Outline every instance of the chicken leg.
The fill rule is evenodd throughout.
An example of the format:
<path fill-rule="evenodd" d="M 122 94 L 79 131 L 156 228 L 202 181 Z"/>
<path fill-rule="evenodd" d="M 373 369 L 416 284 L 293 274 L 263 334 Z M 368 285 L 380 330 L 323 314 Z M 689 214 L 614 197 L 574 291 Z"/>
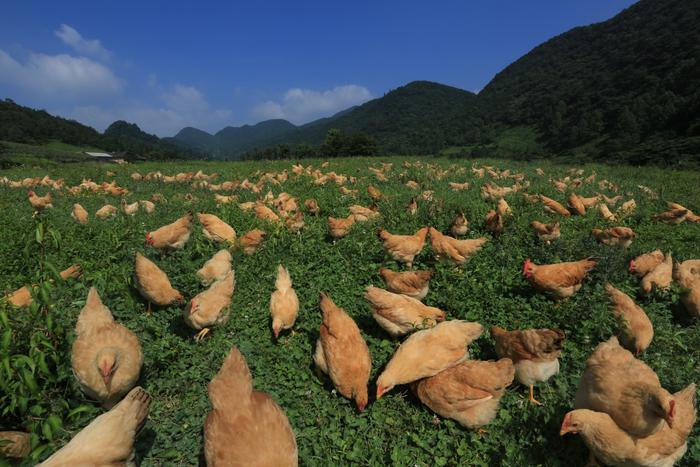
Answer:
<path fill-rule="evenodd" d="M 534 405 L 542 406 L 543 404 L 535 399 L 534 396 L 534 385 L 530 385 L 529 388 L 529 400 L 530 402 L 536 404 Z"/>
<path fill-rule="evenodd" d="M 209 332 L 209 328 L 203 328 L 195 337 L 195 341 L 197 342 L 201 342 L 201 341 Z"/>

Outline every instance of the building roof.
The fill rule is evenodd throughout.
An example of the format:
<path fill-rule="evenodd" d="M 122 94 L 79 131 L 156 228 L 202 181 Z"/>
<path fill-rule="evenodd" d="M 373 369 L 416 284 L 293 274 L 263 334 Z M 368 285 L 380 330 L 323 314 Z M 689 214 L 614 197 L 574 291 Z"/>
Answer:
<path fill-rule="evenodd" d="M 107 153 L 91 152 L 86 152 L 84 153 L 94 158 L 113 158 L 113 156 L 112 155 Z"/>

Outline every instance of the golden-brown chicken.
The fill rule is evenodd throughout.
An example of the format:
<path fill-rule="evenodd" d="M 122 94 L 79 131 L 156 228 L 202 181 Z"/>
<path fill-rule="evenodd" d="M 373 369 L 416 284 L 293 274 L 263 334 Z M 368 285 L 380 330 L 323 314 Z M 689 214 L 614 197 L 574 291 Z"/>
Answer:
<path fill-rule="evenodd" d="M 416 197 L 412 197 L 408 204 L 406 208 L 409 215 L 414 216 L 417 214 L 418 210 L 418 205 Z"/>
<path fill-rule="evenodd" d="M 22 307 L 29 306 L 33 301 L 30 289 L 28 286 L 23 286 L 7 296 L 8 301 L 15 307 Z M 82 270 L 79 264 L 75 264 L 59 273 L 61 279 L 65 280 L 69 278 L 77 278 L 81 276 Z"/>
<path fill-rule="evenodd" d="M 571 215 L 569 211 L 563 206 L 558 202 L 550 198 L 543 195 L 539 195 L 539 197 L 544 206 L 544 210 L 551 213 L 561 215 L 565 217 L 569 217 Z"/>
<path fill-rule="evenodd" d="M 485 220 L 484 229 L 495 237 L 499 236 L 503 232 L 504 228 L 504 223 L 503 218 L 501 214 L 494 210 L 490 210 L 487 214 Z"/>
<path fill-rule="evenodd" d="M 355 216 L 351 214 L 346 218 L 340 218 L 328 217 L 327 221 L 329 229 L 329 232 L 334 241 L 347 235 L 355 221 Z"/>
<path fill-rule="evenodd" d="M 602 203 L 598 205 L 598 209 L 600 214 L 604 219 L 608 221 L 613 222 L 617 220 L 617 217 L 611 212 L 606 204 Z"/>
<path fill-rule="evenodd" d="M 140 293 L 148 302 L 148 307 L 147 312 L 151 313 L 151 303 L 161 306 L 166 306 L 176 302 L 184 303 L 184 297 L 180 292 L 173 288 L 167 275 L 156 264 L 137 252 L 135 256 L 135 275 L 137 287 Z"/>
<path fill-rule="evenodd" d="M 633 299 L 623 292 L 608 283 L 605 288 L 614 306 L 613 312 L 621 327 L 621 331 L 618 337 L 623 346 L 629 350 L 634 351 L 637 355 L 645 350 L 650 344 L 654 336 L 653 326 L 650 320 L 642 308 L 635 303 Z"/>
<path fill-rule="evenodd" d="M 624 217 L 630 215 L 636 208 L 636 202 L 634 199 L 630 199 L 622 204 L 620 208 L 619 208 L 617 212 L 619 217 Z"/>
<path fill-rule="evenodd" d="M 441 372 L 434 376 L 412 383 L 411 387 L 422 403 L 441 416 L 447 418 L 451 418 L 467 428 L 478 428 L 487 424 L 495 418 L 500 400 L 506 389 L 513 381 L 515 369 L 511 360 L 506 358 L 496 362 L 488 361 L 468 360 Z"/>
<path fill-rule="evenodd" d="M 304 217 L 304 213 L 301 211 L 296 211 L 295 215 L 289 217 L 285 220 L 285 224 L 290 231 L 295 233 L 299 233 L 305 225 Z"/>
<path fill-rule="evenodd" d="M 305 200 L 304 204 L 306 209 L 308 213 L 313 215 L 317 215 L 320 213 L 320 209 L 318 204 L 316 200 L 314 198 L 310 198 L 310 199 Z"/>
<path fill-rule="evenodd" d="M 530 226 L 531 225 L 535 231 L 538 238 L 548 244 L 552 241 L 558 239 L 560 236 L 560 223 L 558 222 L 550 224 L 545 224 L 535 220 L 531 222 Z"/>
<path fill-rule="evenodd" d="M 671 225 L 677 225 L 685 221 L 689 212 L 687 209 L 673 209 L 654 216 L 654 219 L 659 220 L 664 223 Z"/>
<path fill-rule="evenodd" d="M 235 229 L 215 215 L 211 214 L 198 213 L 197 215 L 202 227 L 202 232 L 207 239 L 217 242 L 226 243 L 230 245 L 234 245 L 236 240 L 236 233 Z"/>
<path fill-rule="evenodd" d="M 585 409 L 577 409 L 566 414 L 560 430 L 562 436 L 568 433 L 581 435 L 592 456 L 608 465 L 637 467 L 660 466 L 673 466 L 687 451 L 687 439 L 691 432 L 696 420 L 695 396 L 697 387 L 694 383 L 672 395 L 676 405 L 673 427 L 665 425 L 657 432 L 644 438 L 636 438 L 624 430 L 606 413 Z"/>
<path fill-rule="evenodd" d="M 133 202 L 135 203 L 128 204 L 125 198 L 122 198 L 120 203 L 120 207 L 122 211 L 124 214 L 133 216 L 134 215 L 138 212 L 139 204 L 138 202 Z"/>
<path fill-rule="evenodd" d="M 593 197 L 583 197 L 579 195 L 578 198 L 579 200 L 583 205 L 586 209 L 591 208 L 595 206 L 601 202 L 601 198 L 597 195 Z"/>
<path fill-rule="evenodd" d="M 399 262 L 406 263 L 409 268 L 412 267 L 414 258 L 422 251 L 425 243 L 425 239 L 429 229 L 426 227 L 419 229 L 414 235 L 394 235 L 383 229 L 378 232 L 378 235 L 383 244 L 385 251 L 395 260 Z"/>
<path fill-rule="evenodd" d="M 378 325 L 394 337 L 398 337 L 420 329 L 432 327 L 445 319 L 445 313 L 438 308 L 427 306 L 416 299 L 408 296 L 390 292 L 373 286 L 367 286 L 364 297 L 370 304 L 373 310 L 373 316 Z"/>
<path fill-rule="evenodd" d="M 383 197 L 383 195 L 381 191 L 377 188 L 371 185 L 367 186 L 367 191 L 371 198 L 376 202 L 380 201 Z"/>
<path fill-rule="evenodd" d="M 25 458 L 31 451 L 30 434 L 25 432 L 15 431 L 0 431 L 0 454 L 12 458 Z"/>
<path fill-rule="evenodd" d="M 631 260 L 630 259 L 629 270 L 630 272 L 642 277 L 651 271 L 664 261 L 664 254 L 659 250 L 655 250 L 655 251 L 641 255 Z"/>
<path fill-rule="evenodd" d="M 183 247 L 190 237 L 192 225 L 192 213 L 188 212 L 187 214 L 170 224 L 163 226 L 156 230 L 146 233 L 146 243 L 160 250 L 170 250 L 179 249 Z"/>
<path fill-rule="evenodd" d="M 430 239 L 433 252 L 439 259 L 446 260 L 448 259 L 457 264 L 464 264 L 489 240 L 485 237 L 474 239 L 468 239 L 460 240 L 443 234 L 437 230 L 431 227 L 430 230 Z"/>
<path fill-rule="evenodd" d="M 272 329 L 276 339 L 281 330 L 291 329 L 295 322 L 298 313 L 299 305 L 299 301 L 296 292 L 292 286 L 292 282 L 288 270 L 280 264 L 278 268 L 277 276 L 275 284 L 276 290 L 272 293 L 269 306 L 272 320 Z"/>
<path fill-rule="evenodd" d="M 441 322 L 432 328 L 418 331 L 409 336 L 398 348 L 376 381 L 377 391 L 377 399 L 379 399 L 396 385 L 405 384 L 435 375 L 464 361 L 468 358 L 468 351 L 467 346 L 481 335 L 483 328 L 479 323 L 455 320 Z"/>
<path fill-rule="evenodd" d="M 281 221 L 278 215 L 271 209 L 261 202 L 257 202 L 253 209 L 256 217 L 262 220 L 268 221 L 274 223 L 280 223 Z"/>
<path fill-rule="evenodd" d="M 110 410 L 96 418 L 71 439 L 71 441 L 39 465 L 43 467 L 84 466 L 130 466 L 135 465 L 134 441 L 146 421 L 149 412 L 151 399 L 148 393 L 142 387 L 134 387 L 123 400 Z"/>
<path fill-rule="evenodd" d="M 599 344 L 588 359 L 576 394 L 574 407 L 588 409 L 608 413 L 619 427 L 635 436 L 642 437 L 648 436 L 660 430 L 666 424 L 673 426 L 675 411 L 675 402 L 670 393 L 661 387 L 659 379 L 653 370 L 627 350 L 620 346 L 617 338 L 613 336 L 607 341 Z"/>
<path fill-rule="evenodd" d="M 256 204 L 256 203 L 251 201 L 249 202 L 239 203 L 238 205 L 240 209 L 244 211 L 248 211 L 253 210 Z"/>
<path fill-rule="evenodd" d="M 452 222 L 451 227 L 451 232 L 454 237 L 460 236 L 465 236 L 468 232 L 468 221 L 466 217 L 463 212 L 459 212 L 455 217 Z"/>
<path fill-rule="evenodd" d="M 670 286 L 672 281 L 673 265 L 672 255 L 670 253 L 666 255 L 664 260 L 642 278 L 641 283 L 641 290 L 643 294 L 649 294 L 655 289 L 668 289 Z"/>
<path fill-rule="evenodd" d="M 359 411 L 363 411 L 368 403 L 368 391 L 367 387 L 371 368 L 371 357 L 366 343 L 353 319 L 341 308 L 337 306 L 327 295 L 321 293 L 320 307 L 323 314 L 323 319 L 320 329 L 320 336 L 316 344 L 314 359 L 315 364 L 318 369 L 329 376 L 338 392 L 345 397 L 354 400 Z"/>
<path fill-rule="evenodd" d="M 462 183 L 454 182 L 449 182 L 448 184 L 449 188 L 453 191 L 461 191 L 466 190 L 469 188 L 470 184 L 467 182 Z"/>
<path fill-rule="evenodd" d="M 117 211 L 118 211 L 116 207 L 110 204 L 106 204 L 96 211 L 95 214 L 98 218 L 103 219 L 116 215 Z"/>
<path fill-rule="evenodd" d="M 508 216 L 512 216 L 513 214 L 512 210 L 508 203 L 502 198 L 501 197 L 498 201 L 496 210 L 500 216 L 504 217 Z"/>
<path fill-rule="evenodd" d="M 496 342 L 496 352 L 499 358 L 510 358 L 515 366 L 515 377 L 520 383 L 529 387 L 529 401 L 540 406 L 542 404 L 534 398 L 534 385 L 538 382 L 544 382 L 559 372 L 559 363 L 558 358 L 561 354 L 565 333 L 559 329 L 534 329 L 507 331 L 494 325 L 490 331 Z"/>
<path fill-rule="evenodd" d="M 363 222 L 380 217 L 381 215 L 378 210 L 378 208 L 374 203 L 372 206 L 366 207 L 359 205 L 352 205 L 348 208 L 354 217 L 356 222 Z"/>
<path fill-rule="evenodd" d="M 231 265 L 232 257 L 230 252 L 224 248 L 211 257 L 195 274 L 203 286 L 209 286 L 215 281 L 223 279 L 232 269 Z"/>
<path fill-rule="evenodd" d="M 239 245 L 243 250 L 246 255 L 252 255 L 262 246 L 265 235 L 266 237 L 266 232 L 258 229 L 253 229 L 242 236 L 239 240 Z"/>
<path fill-rule="evenodd" d="M 418 190 L 420 189 L 420 185 L 415 181 L 414 180 L 410 180 L 405 183 L 405 186 L 413 190 Z"/>
<path fill-rule="evenodd" d="M 421 300 L 427 295 L 429 288 L 429 282 L 432 275 L 432 271 L 419 271 L 395 272 L 389 269 L 384 268 L 380 268 L 379 272 L 386 284 L 388 291 L 405 295 L 416 299 Z"/>
<path fill-rule="evenodd" d="M 581 216 L 584 216 L 586 212 L 586 208 L 580 196 L 572 192 L 568 198 L 568 204 L 569 208 L 572 213 L 577 214 Z"/>
<path fill-rule="evenodd" d="M 85 305 L 81 311 L 76 324 L 76 339 L 72 345 L 71 361 L 74 374 L 84 392 L 101 403 L 104 408 L 112 408 L 137 382 L 143 361 L 143 357 L 138 337 L 130 330 L 114 321 L 111 311 L 102 303 L 96 289 L 92 287 L 89 291 Z"/>
<path fill-rule="evenodd" d="M 32 189 L 27 192 L 29 202 L 36 212 L 42 211 L 47 208 L 53 208 L 52 201 L 52 196 L 50 192 L 43 196 L 38 196 Z"/>
<path fill-rule="evenodd" d="M 215 282 L 205 291 L 195 296 L 183 310 L 183 316 L 186 323 L 192 328 L 200 331 L 195 338 L 197 342 L 201 341 L 208 332 L 210 327 L 226 323 L 230 317 L 230 306 L 235 285 L 235 275 L 233 270 L 222 279 Z"/>
<path fill-rule="evenodd" d="M 229 204 L 234 202 L 238 200 L 238 196 L 234 195 L 223 195 L 215 194 L 214 196 L 216 203 L 217 207 L 218 207 L 225 204 Z"/>
<path fill-rule="evenodd" d="M 614 228 L 598 229 L 592 229 L 592 234 L 597 241 L 604 244 L 612 246 L 618 246 L 624 248 L 628 248 L 636 235 L 633 230 L 627 227 L 612 227 Z"/>
<path fill-rule="evenodd" d="M 89 219 L 89 215 L 87 211 L 79 204 L 75 203 L 72 210 L 71 217 L 81 224 L 87 224 Z"/>
<path fill-rule="evenodd" d="M 224 361 L 220 370 L 208 385 L 208 392 L 212 407 L 204 423 L 204 454 L 208 467 L 270 467 L 274 466 L 287 467 L 296 467 L 298 463 L 298 453 L 295 435 L 287 417 L 281 407 L 266 393 L 253 390 L 251 375 L 244 356 L 234 345 Z"/>
<path fill-rule="evenodd" d="M 700 264 L 700 260 L 689 260 L 674 266 L 673 277 L 680 285 L 683 289 L 680 298 L 682 303 L 691 317 L 696 317 L 700 318 Z"/>
<path fill-rule="evenodd" d="M 526 259 L 523 266 L 523 277 L 538 290 L 550 294 L 554 299 L 559 300 L 568 298 L 581 288 L 582 282 L 586 275 L 597 263 L 596 261 L 591 258 L 581 260 L 572 262 L 566 262 L 543 265 L 537 265 Z"/>

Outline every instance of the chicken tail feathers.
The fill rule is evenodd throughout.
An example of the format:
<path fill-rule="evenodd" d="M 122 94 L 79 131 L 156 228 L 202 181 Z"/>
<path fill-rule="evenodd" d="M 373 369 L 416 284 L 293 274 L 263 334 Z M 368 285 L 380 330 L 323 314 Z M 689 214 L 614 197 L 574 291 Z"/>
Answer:
<path fill-rule="evenodd" d="M 252 391 L 252 378 L 244 355 L 234 346 L 224 361 L 219 371 L 209 384 L 208 390 L 210 399 L 214 409 L 220 409 L 225 402 L 233 400 L 240 404 L 245 404 L 250 398 Z"/>

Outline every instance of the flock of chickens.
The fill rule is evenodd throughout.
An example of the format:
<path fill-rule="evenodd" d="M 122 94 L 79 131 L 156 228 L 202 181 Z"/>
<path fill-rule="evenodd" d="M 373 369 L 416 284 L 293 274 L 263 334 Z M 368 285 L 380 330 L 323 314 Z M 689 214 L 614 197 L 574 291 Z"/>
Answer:
<path fill-rule="evenodd" d="M 411 269 L 428 240 L 435 258 L 462 266 L 483 247 L 490 238 L 459 239 L 468 233 L 469 220 L 458 211 L 447 234 L 428 226 L 411 235 L 397 235 L 381 229 L 377 235 L 388 256 L 407 267 L 407 271 L 379 270 L 387 289 L 368 285 L 364 295 L 379 326 L 395 339 L 407 336 L 376 380 L 376 400 L 398 385 L 409 385 L 420 401 L 440 416 L 453 419 L 467 428 L 478 429 L 496 417 L 500 399 L 514 379 L 529 389 L 529 400 L 535 405 L 534 386 L 558 374 L 565 333 L 562 329 L 491 329 L 499 361 L 469 360 L 468 346 L 485 331 L 480 323 L 446 319 L 445 311 L 422 303 L 429 290 L 432 271 Z M 635 356 L 650 346 L 654 331 L 647 314 L 626 293 L 605 284 L 621 329 L 619 335 L 599 344 L 587 360 L 572 410 L 562 419 L 561 434 L 581 434 L 593 457 L 609 465 L 642 466 L 670 466 L 683 456 L 695 419 L 695 383 L 672 395 L 664 389 L 654 371 Z M 105 465 L 133 460 L 133 442 L 149 411 L 150 396 L 136 384 L 144 361 L 138 336 L 115 320 L 93 287 L 78 318 L 71 358 L 74 374 L 85 393 L 108 409 L 41 465 Z M 295 434 L 282 408 L 266 394 L 254 390 L 244 355 L 234 346 L 208 387 L 212 409 L 204 424 L 204 453 L 208 465 L 298 465 Z M 183 320 L 197 332 L 196 341 L 229 319 L 235 280 L 231 252 L 235 247 L 250 255 L 262 246 L 266 233 L 256 229 L 238 238 L 235 229 L 214 214 L 196 214 L 205 237 L 224 246 L 194 274 L 205 290 L 188 300 L 174 288 L 164 270 L 140 252 L 134 256 L 135 282 L 151 313 L 151 305 L 183 304 Z M 322 322 L 313 360 L 318 370 L 328 376 L 336 390 L 363 411 L 370 402 L 368 390 L 372 359 L 358 324 L 324 292 L 319 293 Z M 624 217 L 635 209 L 635 200 L 627 201 L 614 213 L 610 210 L 622 197 L 581 197 L 572 190 L 595 181 L 595 175 L 584 179 L 575 175 L 552 181 L 558 191 L 570 191 L 566 207 L 550 197 L 530 194 L 523 174 L 483 167 L 471 169 L 476 177 L 515 181 L 512 186 L 501 186 L 490 180 L 481 187 L 482 198 L 496 205 L 485 217 L 484 229 L 494 237 L 501 234 L 512 211 L 504 197 L 520 191 L 527 200 L 558 216 L 582 215 L 594 207 L 607 222 Z M 256 184 L 247 179 L 213 184 L 216 174 L 184 173 L 169 177 L 156 172 L 131 174 L 134 181 L 191 182 L 195 187 L 211 189 L 219 205 L 238 201 L 236 195 L 220 195 L 218 191 L 251 190 L 260 200 L 238 205 L 265 220 L 297 232 L 304 228 L 304 216 L 321 213 L 317 200 L 307 199 L 303 204 L 287 193 L 261 195 L 266 184 L 282 185 L 291 175 L 286 171 L 264 174 Z M 641 278 L 641 293 L 669 287 L 674 279 L 683 286 L 682 302 L 691 315 L 700 316 L 700 259 L 674 263 L 671 255 L 657 250 L 631 260 L 629 270 Z M 557 301 L 573 296 L 597 261 L 593 257 L 576 261 L 538 265 L 526 259 L 521 275 L 537 290 Z M 273 336 L 293 328 L 300 306 L 288 270 L 280 263 L 269 305 Z M 145 243 L 164 254 L 186 246 L 194 226 L 194 215 L 190 211 L 179 219 L 145 235 Z M 114 182 L 99 185 L 89 180 L 73 188 L 48 178 L 0 181 L 12 187 L 44 186 L 76 194 L 83 190 L 122 196 L 128 192 Z M 347 218 L 328 218 L 328 231 L 334 242 L 347 234 L 355 223 L 382 218 L 377 206 L 351 205 Z M 293 177 L 310 176 L 318 186 L 334 182 L 344 194 L 353 195 L 354 177 L 296 165 L 292 169 Z M 627 226 L 593 230 L 592 235 L 601 243 L 626 249 L 636 236 Z M 700 221 L 698 215 L 676 203 L 669 203 L 669 210 L 655 217 L 666 224 Z M 559 222 L 548 224 L 534 220 L 531 228 L 543 242 L 550 243 L 560 237 Z M 120 208 L 127 216 L 141 209 L 153 213 L 161 196 L 157 194 L 129 205 L 123 197 Z M 42 197 L 30 190 L 27 197 L 37 213 L 52 206 L 51 192 Z M 32 302 L 28 286 L 7 297 L 17 307 Z M 432 200 L 433 192 L 425 191 L 410 200 L 406 210 L 414 215 L 419 200 Z M 89 222 L 89 212 L 75 203 L 71 216 L 81 224 Z M 379 181 L 387 181 L 393 164 L 369 169 Z M 104 219 L 119 212 L 115 206 L 106 205 L 94 214 Z M 81 275 L 77 264 L 60 274 L 65 279 Z M 375 202 L 386 196 L 371 184 L 367 191 Z M 469 183 L 449 182 L 453 191 L 469 189 Z M 408 188 L 420 190 L 416 181 L 407 181 Z M 598 182 L 600 189 L 614 185 L 605 180 Z M 639 186 L 653 198 L 651 189 Z"/>

